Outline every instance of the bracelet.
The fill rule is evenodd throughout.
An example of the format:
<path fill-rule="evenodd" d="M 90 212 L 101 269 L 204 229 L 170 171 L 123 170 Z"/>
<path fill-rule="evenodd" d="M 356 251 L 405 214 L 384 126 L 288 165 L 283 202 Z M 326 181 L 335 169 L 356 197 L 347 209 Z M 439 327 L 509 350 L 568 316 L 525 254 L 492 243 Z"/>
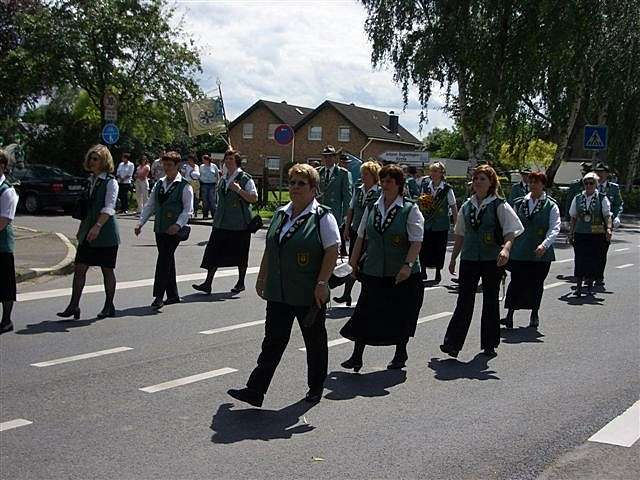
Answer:
<path fill-rule="evenodd" d="M 327 285 L 327 282 L 325 281 L 320 280 L 318 281 L 317 282 L 317 286 L 320 286 Z"/>

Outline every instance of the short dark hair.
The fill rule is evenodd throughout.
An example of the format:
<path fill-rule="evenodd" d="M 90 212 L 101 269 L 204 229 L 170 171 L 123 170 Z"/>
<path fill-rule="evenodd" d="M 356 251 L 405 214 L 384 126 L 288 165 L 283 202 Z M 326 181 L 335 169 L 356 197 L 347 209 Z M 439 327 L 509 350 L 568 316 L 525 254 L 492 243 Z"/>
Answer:
<path fill-rule="evenodd" d="M 161 160 L 168 160 L 173 161 L 176 165 L 180 163 L 182 159 L 181 160 L 181 156 L 178 152 L 174 151 L 170 151 L 168 152 L 167 152 L 163 155 Z"/>
<path fill-rule="evenodd" d="M 224 159 L 225 161 L 228 156 L 232 156 L 234 158 L 236 165 L 236 167 L 241 167 L 242 163 L 242 158 L 238 152 L 234 150 L 227 150 L 224 155 Z"/>
<path fill-rule="evenodd" d="M 123 160 L 126 159 L 130 159 L 131 155 L 130 153 L 126 152 L 122 154 L 122 158 Z"/>
<path fill-rule="evenodd" d="M 417 174 L 417 168 L 414 166 L 412 165 L 408 167 L 407 172 L 412 175 Z"/>
<path fill-rule="evenodd" d="M 391 177 L 399 187 L 399 195 L 403 194 L 405 178 L 402 168 L 395 164 L 389 164 L 382 167 L 379 173 L 380 181 L 386 177 Z"/>

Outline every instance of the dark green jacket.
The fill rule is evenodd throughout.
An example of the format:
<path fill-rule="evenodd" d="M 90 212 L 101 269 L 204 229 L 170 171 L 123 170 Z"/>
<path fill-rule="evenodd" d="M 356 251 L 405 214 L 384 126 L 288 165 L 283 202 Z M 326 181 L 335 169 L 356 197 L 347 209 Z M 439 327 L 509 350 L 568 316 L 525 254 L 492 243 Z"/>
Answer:
<path fill-rule="evenodd" d="M 461 260 L 476 261 L 492 261 L 497 259 L 503 243 L 502 230 L 497 214 L 497 207 L 506 200 L 497 197 L 482 210 L 481 216 L 475 227 L 471 221 L 471 209 L 473 209 L 472 200 L 468 198 L 461 208 L 461 214 L 465 223 L 465 229 L 464 240 L 461 255 Z"/>
<path fill-rule="evenodd" d="M 536 248 L 545 240 L 549 227 L 549 218 L 554 205 L 557 205 L 554 199 L 546 195 L 545 201 L 541 203 L 540 209 L 534 212 L 528 212 L 527 200 L 523 198 L 516 199 L 514 209 L 524 227 L 524 232 L 514 239 L 510 255 L 510 259 L 521 261 L 550 262 L 555 260 L 555 255 L 553 245 L 548 248 L 542 257 L 538 257 L 535 253 Z"/>
<path fill-rule="evenodd" d="M 99 177 L 95 180 L 95 184 L 88 201 L 89 203 L 87 211 L 87 215 L 81 222 L 78 234 L 78 240 L 80 244 L 84 242 L 89 231 L 95 224 L 105 204 L 105 197 L 108 183 L 116 177 L 110 174 L 104 179 Z M 97 238 L 90 242 L 91 247 L 109 247 L 119 245 L 120 241 L 118 225 L 114 215 L 110 215 L 108 219 L 102 227 Z"/>
<path fill-rule="evenodd" d="M 507 201 L 510 206 L 514 207 L 516 199 L 524 197 L 528 193 L 529 189 L 528 190 L 528 185 L 524 184 L 523 186 L 522 181 L 518 183 L 513 185 L 509 194 Z"/>
<path fill-rule="evenodd" d="M 249 203 L 245 200 L 237 193 L 227 188 L 225 179 L 222 177 L 218 183 L 217 196 L 218 196 L 217 205 L 213 221 L 213 227 L 220 229 L 234 231 L 245 231 L 252 217 Z M 248 173 L 241 171 L 235 179 L 242 189 L 252 177 Z"/>
<path fill-rule="evenodd" d="M 164 191 L 164 186 L 162 181 L 157 182 L 152 193 L 156 197 L 154 198 L 155 206 L 155 213 L 154 232 L 159 233 L 165 233 L 170 226 L 176 223 L 179 216 L 183 210 L 182 194 L 184 189 L 191 184 L 186 179 L 182 178 L 181 182 L 173 182 L 167 192 Z"/>
<path fill-rule="evenodd" d="M 606 188 L 602 189 L 599 185 L 598 189 L 600 192 L 605 194 L 608 198 L 611 204 L 611 212 L 614 218 L 618 217 L 623 211 L 623 201 L 619 185 L 613 182 L 607 181 Z"/>
<path fill-rule="evenodd" d="M 336 219 L 339 226 L 341 225 L 348 209 L 350 204 L 353 191 L 351 175 L 347 170 L 337 165 L 335 165 L 329 181 L 326 180 L 326 167 L 319 167 L 318 172 L 320 177 L 320 181 L 317 198 L 319 202 L 330 208 Z"/>

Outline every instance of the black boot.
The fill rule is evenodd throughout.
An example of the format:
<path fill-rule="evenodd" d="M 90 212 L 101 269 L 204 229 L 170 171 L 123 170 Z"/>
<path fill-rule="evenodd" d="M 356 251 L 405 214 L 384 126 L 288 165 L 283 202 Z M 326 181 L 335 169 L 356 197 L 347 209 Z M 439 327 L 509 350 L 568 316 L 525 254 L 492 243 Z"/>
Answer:
<path fill-rule="evenodd" d="M 408 356 L 406 348 L 407 342 L 402 342 L 397 344 L 395 354 L 391 362 L 387 365 L 387 369 L 394 370 L 401 369 L 405 367 Z"/>
<path fill-rule="evenodd" d="M 539 324 L 539 318 L 538 311 L 539 310 L 535 309 L 531 312 L 530 318 L 530 322 L 529 327 L 534 328 L 538 328 Z"/>
<path fill-rule="evenodd" d="M 513 329 L 513 323 L 514 309 L 509 309 L 507 314 L 505 318 L 501 320 L 501 324 L 506 325 L 504 326 L 508 329 Z"/>
<path fill-rule="evenodd" d="M 354 345 L 354 350 L 350 358 L 340 364 L 344 369 L 353 369 L 355 373 L 359 372 L 363 365 L 363 355 L 365 344 L 356 341 Z"/>
<path fill-rule="evenodd" d="M 441 270 L 437 268 L 434 283 L 435 284 L 439 284 L 441 281 Z"/>
<path fill-rule="evenodd" d="M 578 277 L 577 280 L 577 284 L 574 294 L 577 297 L 581 297 L 582 293 L 582 277 Z"/>

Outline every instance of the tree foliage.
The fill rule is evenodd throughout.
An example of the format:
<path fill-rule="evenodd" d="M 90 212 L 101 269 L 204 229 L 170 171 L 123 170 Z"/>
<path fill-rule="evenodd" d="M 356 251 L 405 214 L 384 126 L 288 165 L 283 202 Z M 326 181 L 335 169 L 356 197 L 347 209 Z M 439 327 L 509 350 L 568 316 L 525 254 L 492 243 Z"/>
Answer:
<path fill-rule="evenodd" d="M 458 128 L 453 127 L 452 131 L 446 128 L 435 128 L 422 140 L 425 147 L 430 153 L 432 157 L 438 158 L 467 159 L 467 154 L 462 136 Z"/>

